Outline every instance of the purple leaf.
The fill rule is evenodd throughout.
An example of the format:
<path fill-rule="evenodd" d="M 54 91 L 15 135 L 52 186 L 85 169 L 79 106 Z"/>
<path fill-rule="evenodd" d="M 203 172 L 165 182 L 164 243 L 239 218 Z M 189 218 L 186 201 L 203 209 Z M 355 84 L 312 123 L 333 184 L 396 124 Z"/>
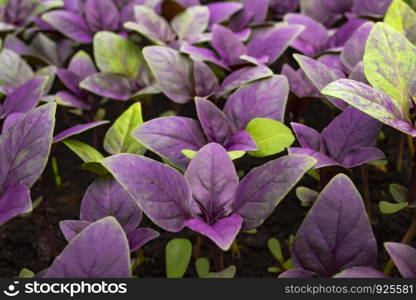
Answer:
<path fill-rule="evenodd" d="M 254 151 L 258 150 L 257 145 L 255 141 L 251 135 L 246 131 L 245 130 L 241 130 L 236 132 L 232 135 L 228 141 L 228 143 L 225 148 L 229 151 Z"/>
<path fill-rule="evenodd" d="M 132 96 L 133 92 L 132 83 L 127 77 L 120 75 L 105 73 L 97 73 L 90 76 L 85 79 L 80 83 L 80 87 L 88 91 L 100 96 L 113 99 L 122 101 L 126 101 Z"/>
<path fill-rule="evenodd" d="M 305 56 L 296 54 L 295 53 L 294 57 L 297 61 L 306 75 L 318 90 L 322 90 L 326 86 L 332 82 L 345 77 L 341 72 L 336 69 L 331 68 L 320 62 Z M 342 110 L 348 106 L 342 101 L 329 97 L 328 101 L 329 100 L 338 108 Z"/>
<path fill-rule="evenodd" d="M 87 103 L 84 102 L 80 100 L 72 94 L 68 92 L 64 91 L 63 91 L 56 93 L 56 100 L 60 105 L 79 108 L 86 110 L 90 110 L 91 106 Z"/>
<path fill-rule="evenodd" d="M 92 34 L 90 30 L 82 17 L 75 13 L 68 11 L 58 10 L 57 10 L 46 13 L 41 18 L 51 25 L 57 30 L 64 35 L 78 42 L 88 44 L 92 42 Z"/>
<path fill-rule="evenodd" d="M 14 113 L 26 113 L 36 107 L 39 101 L 43 91 L 44 86 L 46 82 L 45 78 L 39 78 L 35 77 L 35 78 L 31 80 L 19 87 L 12 91 L 6 98 L 3 105 L 3 115 L 8 115 Z"/>
<path fill-rule="evenodd" d="M 218 220 L 212 224 L 208 224 L 200 219 L 191 219 L 185 222 L 185 225 L 192 230 L 210 238 L 214 243 L 224 251 L 228 250 L 235 239 L 241 228 L 243 220 L 239 215 L 233 214 L 232 216 Z"/>
<path fill-rule="evenodd" d="M 369 267 L 353 267 L 348 269 L 347 269 L 339 273 L 335 276 L 333 277 L 340 278 L 387 278 L 388 276 L 381 272 L 373 268 Z"/>
<path fill-rule="evenodd" d="M 130 262 L 130 254 L 128 242 L 124 232 L 121 227 L 113 217 L 108 217 L 92 224 L 85 228 L 81 233 L 77 235 L 54 261 L 46 273 L 45 278 L 122 278 L 131 277 Z"/>
<path fill-rule="evenodd" d="M 291 123 L 292 128 L 296 135 L 297 139 L 303 148 L 308 148 L 316 151 L 320 151 L 322 146 L 322 141 L 321 134 L 317 131 L 314 129 L 299 123 Z"/>
<path fill-rule="evenodd" d="M 171 22 L 171 26 L 178 36 L 179 40 L 191 40 L 198 37 L 207 29 L 209 20 L 209 11 L 207 6 L 194 6 L 187 9 L 183 12 L 174 17 Z"/>
<path fill-rule="evenodd" d="M 76 95 L 82 95 L 83 92 L 79 85 L 82 79 L 76 74 L 69 70 L 65 69 L 60 69 L 57 71 L 57 75 L 61 82 L 65 85 L 67 89 Z"/>
<path fill-rule="evenodd" d="M 304 26 L 294 25 L 283 25 L 279 26 L 277 25 L 273 27 L 273 28 L 255 35 L 255 37 L 251 39 L 247 46 L 247 54 L 252 57 L 259 58 L 266 57 L 267 61 L 266 64 L 270 65 L 274 62 L 281 56 L 297 37 L 301 34 L 304 29 Z"/>
<path fill-rule="evenodd" d="M 217 24 L 213 26 L 212 33 L 213 33 L 212 44 L 215 49 L 225 63 L 229 66 L 237 65 L 242 63 L 240 56 L 246 54 L 246 48 L 244 44 L 240 40 L 231 30 L 223 26 Z"/>
<path fill-rule="evenodd" d="M 377 253 L 377 246 L 360 194 L 347 176 L 342 174 L 333 178 L 320 195 L 298 231 L 292 250 L 292 260 L 296 268 L 301 268 L 318 274 L 323 277 L 331 277 L 345 269 L 357 266 L 363 266 L 368 267 L 376 265 Z"/>
<path fill-rule="evenodd" d="M 235 32 L 242 31 L 250 25 L 258 25 L 263 24 L 266 18 L 270 0 L 243 0 L 243 9 L 234 16 L 231 20 L 231 26 Z"/>
<path fill-rule="evenodd" d="M 181 52 L 188 54 L 193 60 L 198 61 L 204 61 L 213 63 L 221 67 L 226 70 L 229 70 L 229 68 L 224 61 L 217 56 L 212 50 L 195 46 L 189 44 L 185 44 L 180 48 Z"/>
<path fill-rule="evenodd" d="M 210 68 L 209 66 L 202 62 L 198 61 L 193 61 L 193 67 L 195 86 L 195 92 L 196 96 L 201 97 L 208 97 L 217 92 L 219 88 L 219 84 L 218 80 L 216 76 Z"/>
<path fill-rule="evenodd" d="M 408 245 L 398 243 L 394 243 L 388 242 L 390 243 L 385 243 L 385 247 L 388 253 L 394 262 L 401 275 L 405 278 L 416 278 L 416 249 Z"/>
<path fill-rule="evenodd" d="M 88 54 L 82 50 L 80 50 L 74 55 L 69 64 L 68 70 L 77 75 L 81 80 L 97 72 L 94 63 L 89 54 Z"/>
<path fill-rule="evenodd" d="M 160 16 L 152 9 L 143 5 L 134 7 L 135 18 L 135 22 L 127 22 L 125 25 L 126 28 L 135 31 L 139 33 L 154 43 L 159 45 L 163 45 L 175 40 L 175 34 L 172 30 L 169 23 L 165 19 Z"/>
<path fill-rule="evenodd" d="M 308 156 L 294 155 L 292 156 L 287 156 L 274 160 L 254 169 L 246 175 L 240 183 L 237 190 L 236 199 L 234 203 L 234 211 L 243 217 L 244 221 L 243 230 L 254 229 L 263 223 L 266 218 L 271 214 L 276 207 L 303 176 L 317 162 Z"/>
<path fill-rule="evenodd" d="M 80 220 L 64 220 L 59 223 L 60 228 L 62 233 L 67 241 L 68 242 L 70 242 L 77 235 L 88 226 L 92 223 L 91 222 Z"/>
<path fill-rule="evenodd" d="M 34 184 L 45 168 L 52 142 L 52 137 L 55 121 L 56 103 L 50 103 L 42 106 L 28 113 L 17 121 L 14 126 L 11 127 L 0 136 L 0 187 L 4 187 L 16 183 L 20 183 L 30 188 Z"/>
<path fill-rule="evenodd" d="M 226 145 L 230 137 L 233 133 L 233 129 L 230 122 L 226 116 L 215 104 L 210 101 L 199 98 L 195 99 L 195 100 L 198 117 L 203 130 L 208 139 L 208 141 L 217 143 L 222 145 Z"/>
<path fill-rule="evenodd" d="M 130 251 L 132 252 L 137 250 L 152 240 L 158 238 L 160 234 L 156 231 L 152 229 L 148 228 L 138 228 L 130 232 L 127 234 L 128 242 L 129 240 Z"/>
<path fill-rule="evenodd" d="M 392 1 L 393 0 L 364 0 L 360 1 L 354 1 L 353 7 L 352 8 L 352 12 L 359 15 L 366 16 L 376 16 L 383 17 L 386 12 Z"/>
<path fill-rule="evenodd" d="M 183 169 L 185 169 L 189 162 L 189 159 L 180 152 L 185 149 L 197 151 L 207 143 L 206 138 L 198 122 L 190 118 L 178 117 L 165 117 L 156 119 L 146 122 L 135 131 L 133 135 L 141 144 L 165 158 L 175 165 Z"/>
<path fill-rule="evenodd" d="M 209 28 L 210 28 L 215 24 L 220 23 L 228 19 L 243 7 L 242 4 L 235 2 L 216 2 L 212 3 L 206 4 L 210 12 Z"/>
<path fill-rule="evenodd" d="M 16 183 L 9 186 L 0 193 L 0 226 L 6 222 L 14 217 L 24 213 L 30 212 L 32 209 L 32 205 L 30 197 L 30 193 L 29 189 L 25 186 L 19 183 Z"/>
<path fill-rule="evenodd" d="M 333 49 L 337 49 L 344 46 L 346 43 L 356 31 L 365 21 L 364 19 L 356 18 L 351 18 L 344 24 L 336 30 L 335 34 L 332 35 L 329 40 L 328 43 L 327 47 Z"/>
<path fill-rule="evenodd" d="M 326 149 L 331 157 L 335 158 L 335 160 L 346 150 L 358 147 L 369 147 L 374 145 L 381 128 L 381 123 L 369 116 L 352 107 L 349 107 L 331 122 L 329 126 L 324 129 L 322 133 L 322 138 Z"/>
<path fill-rule="evenodd" d="M 211 223 L 217 219 L 228 215 L 232 210 L 232 204 L 234 200 L 235 194 L 239 181 L 234 165 L 227 152 L 221 145 L 214 143 L 210 143 L 202 148 L 191 161 L 184 175 L 191 188 L 193 199 L 193 217 L 197 216 Z"/>
<path fill-rule="evenodd" d="M 137 228 L 141 221 L 142 213 L 137 204 L 129 195 L 117 181 L 112 178 L 98 178 L 90 185 L 84 196 L 81 204 L 80 219 L 86 221 L 93 222 L 105 217 L 110 216 L 114 216 L 126 232 L 130 232 Z"/>
<path fill-rule="evenodd" d="M 18 120 L 26 114 L 23 113 L 11 113 L 13 114 L 9 114 L 5 119 L 3 123 L 2 130 L 3 135 L 8 129 L 15 125 Z"/>
<path fill-rule="evenodd" d="M 255 67 L 246 67 L 238 70 L 232 73 L 224 79 L 217 94 L 218 98 L 219 97 L 223 96 L 242 86 L 264 78 L 270 77 L 274 74 L 270 69 L 264 66 L 259 66 Z"/>
<path fill-rule="evenodd" d="M 108 121 L 96 121 L 94 122 L 77 125 L 63 131 L 57 135 L 53 138 L 53 143 L 57 143 L 63 140 L 72 136 L 77 135 L 84 132 L 102 125 L 107 124 L 110 122 Z"/>
<path fill-rule="evenodd" d="M 307 148 L 293 147 L 289 147 L 288 151 L 290 155 L 306 155 L 311 157 L 317 160 L 317 163 L 314 165 L 314 169 L 317 169 L 325 167 L 332 166 L 340 165 L 339 163 L 325 154 L 315 150 Z"/>
<path fill-rule="evenodd" d="M 289 82 L 290 90 L 293 93 L 299 98 L 309 97 L 309 96 L 313 97 L 319 95 L 319 92 L 306 76 L 302 69 L 295 71 L 292 67 L 287 64 L 285 64 L 282 69 L 282 75 L 286 76 Z"/>
<path fill-rule="evenodd" d="M 101 162 L 112 174 L 115 178 L 128 192 L 139 205 L 143 211 L 155 224 L 164 229 L 173 232 L 178 232 L 182 230 L 185 222 L 190 216 L 191 196 L 191 191 L 183 176 L 176 170 L 166 165 L 141 156 L 126 154 L 120 154 L 105 159 Z"/>
<path fill-rule="evenodd" d="M 346 43 L 341 54 L 341 59 L 343 64 L 348 70 L 352 71 L 359 62 L 362 61 L 364 54 L 366 42 L 371 31 L 375 23 L 370 22 L 366 22 L 359 27 Z"/>
<path fill-rule="evenodd" d="M 305 15 L 290 13 L 285 16 L 284 20 L 291 25 L 302 25 L 306 27 L 296 40 L 292 43 L 292 47 L 309 56 L 314 56 L 320 53 L 324 48 L 329 39 L 328 33 L 326 29 L 322 24 L 315 20 Z"/>
<path fill-rule="evenodd" d="M 0 69 L 0 91 L 5 94 L 9 94 L 11 92 L 16 88 L 22 85 L 33 78 L 34 73 L 30 66 L 18 55 L 14 52 L 7 49 L 3 49 L 0 53 L 0 65 L 2 66 Z"/>
<path fill-rule="evenodd" d="M 227 101 L 224 108 L 224 112 L 238 130 L 244 130 L 247 126 L 249 122 L 256 118 L 267 118 L 282 122 L 283 122 L 289 93 L 289 86 L 286 77 L 281 75 L 275 75 L 269 78 L 257 81 L 242 87 L 232 94 Z"/>
<path fill-rule="evenodd" d="M 85 12 L 86 19 L 88 23 L 90 29 L 94 32 L 102 31 L 106 30 L 111 31 L 116 31 L 119 27 L 120 18 L 119 13 L 117 8 L 112 0 L 87 0 L 84 8 Z"/>
<path fill-rule="evenodd" d="M 143 49 L 143 54 L 158 82 L 164 94 L 177 103 L 185 103 L 190 101 L 194 95 L 193 80 L 193 72 L 192 61 L 177 51 L 166 47 L 152 46 Z"/>
<path fill-rule="evenodd" d="M 280 278 L 315 278 L 319 277 L 319 275 L 315 273 L 299 268 L 296 268 L 289 270 L 282 273 L 279 277 Z"/>

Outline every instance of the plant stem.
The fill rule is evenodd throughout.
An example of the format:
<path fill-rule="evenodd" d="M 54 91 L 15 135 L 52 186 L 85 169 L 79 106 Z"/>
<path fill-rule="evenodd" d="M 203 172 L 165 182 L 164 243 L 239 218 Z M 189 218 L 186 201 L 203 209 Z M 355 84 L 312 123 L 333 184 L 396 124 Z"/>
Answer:
<path fill-rule="evenodd" d="M 403 157 L 405 141 L 405 134 L 401 134 L 400 137 L 399 141 L 399 145 L 396 160 L 396 169 L 399 173 L 400 172 L 402 171 L 403 163 Z"/>
<path fill-rule="evenodd" d="M 371 222 L 373 221 L 372 215 L 371 204 L 370 196 L 369 181 L 369 172 L 368 165 L 362 165 L 361 168 L 362 181 L 363 197 L 364 203 L 368 217 Z"/>
<path fill-rule="evenodd" d="M 193 256 L 195 260 L 199 258 L 200 258 L 201 248 L 203 240 L 202 241 L 202 236 L 199 234 L 198 233 L 194 248 L 193 255 Z"/>
<path fill-rule="evenodd" d="M 216 254 L 215 261 L 215 266 L 216 272 L 220 272 L 224 270 L 224 257 L 223 252 L 219 247 L 215 246 L 215 250 Z"/>

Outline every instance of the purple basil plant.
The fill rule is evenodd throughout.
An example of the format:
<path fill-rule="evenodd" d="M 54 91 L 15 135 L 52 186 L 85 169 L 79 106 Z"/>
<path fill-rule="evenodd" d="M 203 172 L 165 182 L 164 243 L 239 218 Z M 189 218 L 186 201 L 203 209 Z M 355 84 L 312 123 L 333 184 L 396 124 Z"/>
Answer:
<path fill-rule="evenodd" d="M 351 180 L 346 176 L 342 174 L 334 177 L 321 193 L 316 202 L 298 230 L 291 252 L 291 257 L 294 268 L 283 273 L 280 277 L 287 278 L 340 277 L 369 277 L 373 278 L 380 277 L 386 277 L 383 273 L 375 269 L 377 262 L 377 244 L 360 195 Z"/>
<path fill-rule="evenodd" d="M 52 142 L 52 138 L 55 122 L 55 116 L 56 104 L 53 103 L 44 105 L 21 116 L 0 135 L 0 225 L 18 215 L 32 211 L 32 203 L 30 197 L 30 189 L 35 183 L 43 171 L 46 165 Z"/>
<path fill-rule="evenodd" d="M 299 35 L 303 30 L 304 26 L 294 25 L 288 25 L 284 23 L 276 23 L 275 25 L 262 28 L 256 30 L 251 33 L 249 41 L 245 44 L 241 41 L 240 37 L 228 28 L 218 24 L 214 25 L 212 29 L 212 39 L 211 43 L 213 50 L 207 48 L 203 48 L 187 44 L 181 47 L 181 51 L 190 55 L 192 59 L 210 62 L 219 66 L 227 70 L 234 70 L 242 67 L 248 64 L 261 65 L 270 65 L 278 59 L 283 53 Z"/>
<path fill-rule="evenodd" d="M 350 107 L 346 109 L 337 117 L 320 133 L 314 129 L 298 123 L 292 123 L 292 127 L 296 135 L 301 147 L 293 147 L 289 148 L 289 154 L 300 154 L 309 155 L 313 157 L 318 161 L 315 168 L 320 168 L 330 166 L 341 166 L 345 168 L 352 168 L 370 162 L 384 159 L 385 157 L 382 151 L 374 147 L 377 137 L 381 129 L 381 123 L 354 108 Z"/>
<path fill-rule="evenodd" d="M 240 182 L 233 164 L 225 149 L 220 144 L 212 143 L 202 148 L 192 160 L 184 175 L 166 165 L 141 156 L 125 154 L 116 155 L 105 159 L 101 162 L 114 176 L 117 180 L 137 202 L 145 214 L 160 227 L 168 231 L 175 232 L 181 231 L 185 226 L 209 238 L 223 250 L 228 250 L 240 230 L 249 230 L 258 227 L 272 212 L 276 206 L 310 168 L 315 164 L 315 160 L 306 156 L 297 155 L 284 157 L 272 161 L 252 170 Z"/>
<path fill-rule="evenodd" d="M 90 186 L 85 194 L 81 204 L 80 215 L 80 220 L 72 220 L 62 221 L 60 224 L 61 229 L 68 242 L 69 242 L 84 229 L 92 223 L 106 217 L 111 216 L 117 219 L 126 234 L 129 243 L 130 251 L 135 251 L 143 246 L 143 245 L 159 236 L 158 232 L 149 228 L 138 228 L 142 218 L 142 212 L 137 204 L 122 187 L 117 181 L 110 177 L 103 177 L 95 180 Z"/>
<path fill-rule="evenodd" d="M 92 42 L 95 33 L 100 31 L 123 32 L 122 24 L 131 20 L 132 12 L 134 5 L 143 4 L 148 5 L 152 7 L 157 4 L 157 1 L 151 0 L 137 0 L 127 1 L 105 0 L 68 0 L 63 9 L 55 10 L 42 15 L 42 20 L 65 36 L 78 42 L 88 44 Z"/>
<path fill-rule="evenodd" d="M 258 150 L 255 140 L 246 130 L 247 125 L 253 120 L 259 118 L 268 118 L 276 121 L 283 122 L 288 94 L 288 85 L 285 76 L 276 75 L 242 87 L 229 97 L 222 112 L 212 101 L 201 99 L 195 100 L 199 122 L 191 118 L 174 116 L 154 119 L 146 122 L 133 133 L 134 137 L 142 144 L 181 169 L 185 169 L 189 163 L 189 154 L 198 150 L 210 142 L 218 143 L 231 152 L 239 152 L 244 155 L 244 151 L 254 151 Z"/>

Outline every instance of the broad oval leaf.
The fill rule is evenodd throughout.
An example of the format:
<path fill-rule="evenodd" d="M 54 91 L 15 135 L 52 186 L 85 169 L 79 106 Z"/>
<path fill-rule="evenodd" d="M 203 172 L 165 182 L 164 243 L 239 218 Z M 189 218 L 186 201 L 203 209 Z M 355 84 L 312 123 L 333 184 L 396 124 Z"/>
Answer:
<path fill-rule="evenodd" d="M 29 188 L 19 183 L 17 183 L 9 186 L 4 190 L 0 193 L 0 226 L 6 222 L 14 217 L 24 213 L 29 213 L 32 209 L 32 205 Z"/>
<path fill-rule="evenodd" d="M 165 249 L 166 272 L 167 278 L 182 278 L 185 274 L 188 268 L 190 261 L 192 253 L 192 245 L 190 241 L 186 239 L 174 239 L 169 241 Z"/>
<path fill-rule="evenodd" d="M 56 105 L 55 103 L 50 103 L 42 106 L 28 113 L 17 120 L 15 124 L 0 136 L 0 187 L 10 185 L 16 183 L 20 183 L 30 188 L 42 173 L 46 165 L 52 142 L 52 135 L 54 130 Z"/>
<path fill-rule="evenodd" d="M 394 0 L 389 7 L 384 18 L 384 22 L 403 34 L 414 44 L 416 43 L 416 13 L 405 1 L 401 0 Z"/>
<path fill-rule="evenodd" d="M 104 139 L 104 149 L 109 153 L 114 155 L 121 153 L 142 154 L 145 152 L 145 148 L 133 138 L 132 134 L 139 126 L 143 124 L 142 114 L 141 103 L 138 102 L 130 106 L 121 116 L 117 118 L 113 125 L 107 132 Z"/>
<path fill-rule="evenodd" d="M 140 49 L 133 42 L 115 33 L 106 31 L 102 31 L 95 34 L 93 42 L 95 60 L 100 71 L 106 73 L 112 73 L 126 76 L 132 79 L 136 79 L 141 65 L 143 64 Z"/>
<path fill-rule="evenodd" d="M 148 64 L 163 92 L 168 97 L 173 101 L 179 103 L 185 103 L 191 101 L 195 93 L 193 82 L 193 65 L 191 60 L 176 50 L 166 47 L 154 46 L 143 48 L 143 54 Z"/>
<path fill-rule="evenodd" d="M 250 122 L 247 126 L 246 130 L 253 138 L 256 143 L 258 150 L 248 152 L 251 156 L 258 157 L 264 157 L 276 154 L 281 152 L 292 145 L 295 140 L 295 138 L 291 130 L 286 126 L 284 124 L 271 119 L 261 118 L 256 118 Z"/>
<path fill-rule="evenodd" d="M 302 268 L 308 271 L 316 273 L 323 277 L 330 277 L 350 267 L 363 266 L 368 267 L 376 265 L 377 251 L 377 246 L 373 232 L 364 208 L 363 200 L 351 180 L 346 176 L 342 174 L 333 178 L 322 192 L 298 231 L 292 250 L 292 260 L 296 268 Z"/>
<path fill-rule="evenodd" d="M 303 155 L 290 155 L 274 160 L 252 170 L 243 178 L 238 187 L 234 204 L 234 211 L 244 218 L 243 230 L 251 230 L 261 225 L 268 216 L 272 213 L 275 208 L 304 175 L 308 171 L 315 165 L 316 160 L 310 157 Z"/>
<path fill-rule="evenodd" d="M 137 204 L 116 180 L 109 177 L 96 179 L 89 187 L 84 196 L 81 204 L 80 215 L 80 219 L 86 221 L 93 222 L 105 217 L 110 216 L 114 216 L 126 232 L 136 229 L 140 223 L 141 219 L 142 213 Z"/>
<path fill-rule="evenodd" d="M 173 18 L 171 22 L 172 28 L 178 35 L 181 40 L 190 39 L 196 37 L 204 32 L 208 26 L 209 18 L 209 9 L 205 6 L 193 6 L 184 11 Z"/>
<path fill-rule="evenodd" d="M 96 222 L 88 226 L 84 230 L 71 240 L 69 244 L 63 251 L 54 261 L 46 273 L 45 278 L 124 278 L 131 277 L 130 262 L 130 251 L 128 242 L 125 233 L 114 217 L 107 217 Z"/>
<path fill-rule="evenodd" d="M 364 58 L 364 72 L 368 81 L 373 87 L 382 91 L 393 98 L 404 111 L 408 110 L 410 105 L 409 98 L 409 94 L 415 80 L 414 75 L 416 72 L 416 47 L 409 42 L 406 37 L 385 23 L 377 23 L 372 30 L 367 42 Z"/>
<path fill-rule="evenodd" d="M 176 170 L 166 165 L 141 156 L 129 154 L 120 154 L 104 159 L 102 163 L 138 204 L 143 211 L 155 224 L 164 229 L 173 232 L 178 232 L 182 230 L 184 226 L 184 222 L 190 217 L 191 199 L 191 191 L 183 176 Z"/>
<path fill-rule="evenodd" d="M 87 21 L 90 29 L 95 32 L 100 31 L 106 30 L 111 31 L 117 31 L 119 27 L 120 19 L 119 12 L 116 6 L 112 0 L 87 0 L 84 7 L 85 15 Z"/>

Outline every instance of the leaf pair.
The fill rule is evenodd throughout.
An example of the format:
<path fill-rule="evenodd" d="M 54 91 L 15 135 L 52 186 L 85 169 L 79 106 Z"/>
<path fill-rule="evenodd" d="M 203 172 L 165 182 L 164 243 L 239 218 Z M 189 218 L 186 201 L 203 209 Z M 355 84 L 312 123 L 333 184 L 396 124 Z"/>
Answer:
<path fill-rule="evenodd" d="M 180 231 L 186 226 L 208 237 L 224 250 L 228 249 L 242 227 L 245 230 L 256 228 L 270 215 L 275 207 L 308 170 L 315 164 L 315 160 L 305 156 L 288 156 L 270 162 L 251 171 L 240 183 L 235 169 L 231 160 L 226 151 L 220 144 L 211 143 L 201 149 L 192 160 L 184 176 L 175 170 L 161 163 L 139 156 L 125 154 L 113 156 L 105 159 L 102 163 L 137 202 L 146 215 L 154 222 L 163 229 L 174 232 Z"/>
<path fill-rule="evenodd" d="M 385 157 L 381 151 L 373 146 L 380 131 L 381 127 L 381 123 L 364 114 L 352 107 L 348 107 L 325 128 L 321 134 L 314 129 L 298 123 L 292 123 L 292 127 L 302 148 L 294 147 L 289 148 L 289 154 L 300 154 L 309 155 L 315 158 L 318 162 L 314 168 L 320 168 L 330 166 L 339 165 L 345 168 L 352 168 L 370 162 L 382 159 Z"/>
<path fill-rule="evenodd" d="M 183 153 L 184 150 L 196 151 L 209 142 L 217 142 L 231 152 L 258 151 L 251 153 L 255 156 L 267 156 L 282 151 L 293 142 L 292 133 L 282 124 L 277 122 L 283 122 L 288 93 L 288 85 L 285 76 L 275 76 L 244 86 L 231 95 L 227 101 L 223 111 L 216 107 L 212 102 L 202 99 L 195 99 L 199 122 L 183 117 L 165 117 L 152 120 L 145 123 L 133 134 L 143 145 L 165 158 L 175 165 L 184 169 L 190 161 Z"/>

